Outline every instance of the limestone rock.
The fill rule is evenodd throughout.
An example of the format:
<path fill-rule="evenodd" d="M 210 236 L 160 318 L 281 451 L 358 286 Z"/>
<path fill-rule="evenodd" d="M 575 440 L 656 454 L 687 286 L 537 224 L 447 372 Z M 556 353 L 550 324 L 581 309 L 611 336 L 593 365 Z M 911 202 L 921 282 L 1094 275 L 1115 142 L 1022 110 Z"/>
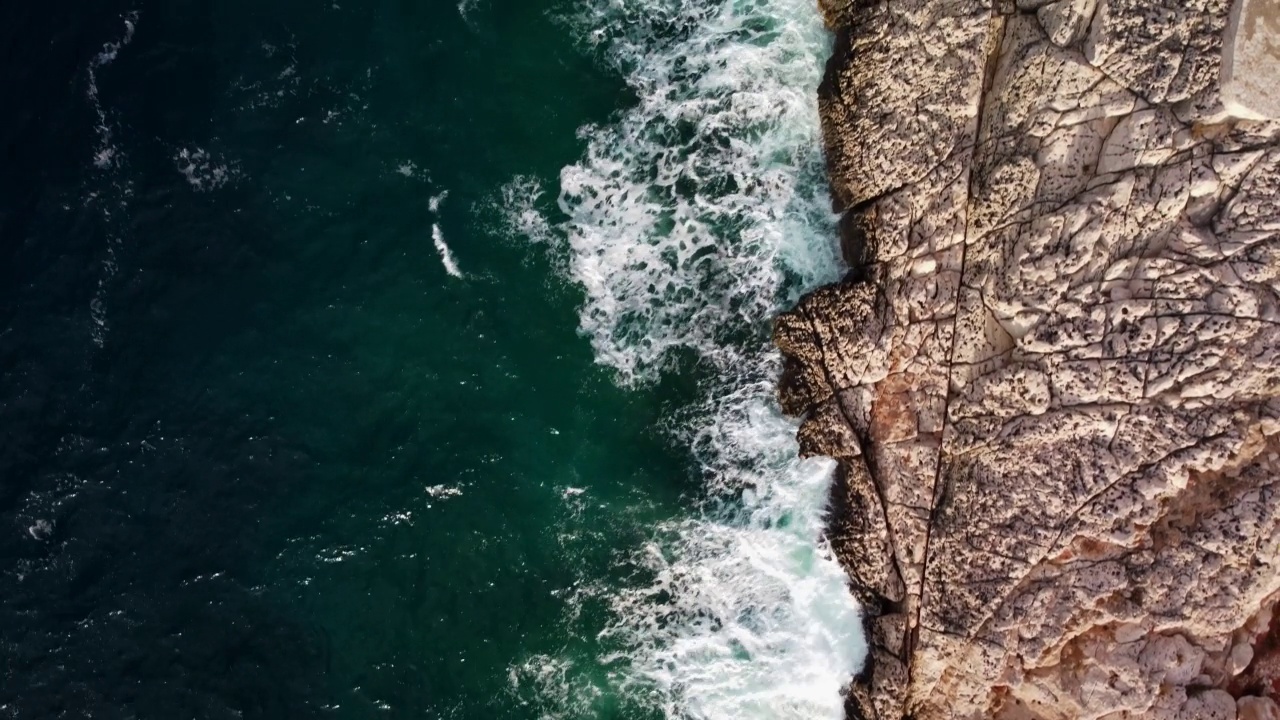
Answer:
<path fill-rule="evenodd" d="M 1224 59 L 1222 71 L 1222 94 L 1225 107 L 1235 117 L 1255 120 L 1280 119 L 1280 14 L 1280 3 L 1275 0 L 1235 0 L 1228 25 L 1224 43 Z"/>
<path fill-rule="evenodd" d="M 1271 698 L 1252 696 L 1246 696 L 1238 699 L 1236 703 L 1239 720 L 1280 720 L 1280 707 Z"/>
<path fill-rule="evenodd" d="M 848 694 L 849 717 L 882 720 L 1266 717 L 1280 681 L 1280 634 L 1271 622 L 1280 578 L 1280 123 L 1238 121 L 1224 107 L 1218 78 L 1230 9 L 1224 0 L 824 0 L 821 7 L 837 38 L 819 98 L 834 201 L 851 272 L 844 282 L 814 292 L 776 323 L 775 338 L 788 360 L 779 396 L 786 411 L 806 417 L 799 434 L 803 451 L 839 460 L 828 533 L 867 612 L 872 663 Z"/>
<path fill-rule="evenodd" d="M 1067 47 L 1072 45 L 1082 38 L 1097 9 L 1098 0 L 1057 0 L 1041 7 L 1037 11 L 1037 17 L 1051 40 L 1058 46 Z"/>

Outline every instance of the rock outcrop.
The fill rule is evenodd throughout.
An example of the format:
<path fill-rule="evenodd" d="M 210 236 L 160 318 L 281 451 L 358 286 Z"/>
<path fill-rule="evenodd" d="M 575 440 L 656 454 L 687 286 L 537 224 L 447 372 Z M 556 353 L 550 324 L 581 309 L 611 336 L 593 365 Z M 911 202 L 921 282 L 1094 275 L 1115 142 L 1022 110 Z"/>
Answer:
<path fill-rule="evenodd" d="M 849 717 L 874 719 L 1279 718 L 1280 634 L 1272 621 L 1280 576 L 1280 123 L 1232 118 L 1221 101 L 1223 38 L 1231 16 L 1230 0 L 822 0 L 837 43 L 819 94 L 830 177 L 850 273 L 843 282 L 815 291 L 776 323 L 775 338 L 788 360 L 779 395 L 786 410 L 806 418 L 799 432 L 803 451 L 838 459 L 829 536 L 866 611 L 873 658 L 849 691 Z"/>

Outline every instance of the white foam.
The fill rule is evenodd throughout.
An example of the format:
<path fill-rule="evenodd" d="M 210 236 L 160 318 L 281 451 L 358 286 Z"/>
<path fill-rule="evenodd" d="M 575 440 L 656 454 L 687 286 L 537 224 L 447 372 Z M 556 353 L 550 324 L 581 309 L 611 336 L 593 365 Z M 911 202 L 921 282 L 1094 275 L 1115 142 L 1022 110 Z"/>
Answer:
<path fill-rule="evenodd" d="M 594 707 L 603 694 L 599 686 L 590 682 L 573 662 L 564 658 L 538 654 L 508 668 L 508 690 L 522 705 L 536 707 L 540 720 L 566 720 L 599 716 Z"/>
<path fill-rule="evenodd" d="M 52 534 L 53 528 L 52 524 L 47 519 L 37 519 L 34 523 L 27 528 L 28 533 L 34 540 L 45 540 Z"/>
<path fill-rule="evenodd" d="M 651 382 L 689 355 L 711 371 L 701 403 L 678 415 L 675 435 L 692 449 L 707 480 L 705 508 L 697 517 L 665 523 L 633 558 L 645 579 L 609 594 L 613 619 L 600 636 L 610 680 L 624 702 L 659 709 L 669 718 L 841 718 L 841 688 L 857 672 L 867 654 L 857 606 L 847 590 L 845 575 L 822 538 L 831 461 L 798 459 L 794 423 L 782 417 L 772 399 L 780 359 L 768 343 L 766 321 L 805 291 L 837 274 L 835 227 L 823 178 L 816 90 L 829 42 L 812 0 L 597 0 L 568 20 L 578 36 L 598 46 L 633 87 L 638 102 L 612 125 L 582 128 L 586 157 L 561 171 L 558 206 L 568 219 L 556 227 L 535 211 L 540 186 L 522 178 L 503 189 L 509 227 L 549 246 L 584 294 L 579 323 L 599 362 L 612 368 L 624 386 Z"/>
<path fill-rule="evenodd" d="M 131 11 L 123 18 L 124 34 L 117 40 L 105 43 L 100 51 L 90 62 L 88 68 L 88 82 L 86 92 L 98 121 L 94 128 L 98 135 L 98 144 L 94 154 L 94 164 L 101 169 L 106 169 L 115 165 L 118 159 L 118 153 L 113 144 L 113 132 L 105 111 L 100 100 L 97 79 L 99 70 L 113 62 L 118 56 L 121 49 L 131 43 L 135 34 L 138 17 L 137 11 Z"/>
<path fill-rule="evenodd" d="M 529 176 L 517 176 L 501 188 L 501 197 L 499 211 L 503 230 L 512 235 L 535 243 L 551 245 L 557 239 L 550 223 L 538 207 L 545 193 L 541 183 L 537 178 Z"/>
<path fill-rule="evenodd" d="M 94 129 L 97 139 L 93 155 L 93 166 L 106 173 L 111 185 L 109 193 L 89 192 L 85 204 L 98 206 L 105 221 L 110 225 L 114 213 L 125 207 L 132 193 L 132 185 L 121 171 L 126 157 L 115 145 L 113 126 L 101 101 L 98 83 L 99 71 L 114 62 L 122 49 L 131 43 L 134 37 L 139 16 L 137 11 L 131 11 L 123 17 L 123 33 L 117 40 L 106 42 L 88 64 L 86 95 L 97 120 Z M 108 329 L 106 302 L 108 285 L 118 272 L 116 248 L 122 243 L 117 232 L 110 232 L 95 291 L 89 305 L 91 323 L 90 335 L 96 347 L 105 347 Z"/>
<path fill-rule="evenodd" d="M 651 379 L 669 365 L 673 351 L 687 347 L 725 368 L 736 360 L 722 349 L 725 338 L 762 321 L 776 310 L 786 274 L 836 266 L 822 175 L 815 90 L 827 42 L 811 0 L 758 0 L 747 4 L 708 0 L 630 0 L 592 6 L 586 17 L 592 28 L 625 28 L 626 34 L 603 41 L 639 97 L 639 104 L 613 126 L 584 128 L 588 146 L 585 160 L 561 171 L 559 205 L 571 220 L 566 228 L 573 273 L 588 295 L 580 323 L 601 361 L 616 368 L 624 382 Z"/>
<path fill-rule="evenodd" d="M 468 27 L 474 27 L 473 16 L 476 11 L 479 4 L 480 0 L 459 0 L 456 7 L 461 18 Z"/>
<path fill-rule="evenodd" d="M 173 161 L 178 171 L 184 176 L 191 187 L 198 192 L 212 191 L 222 187 L 239 175 L 239 171 L 235 164 L 213 156 L 207 151 L 199 147 L 181 148 L 174 154 Z"/>
<path fill-rule="evenodd" d="M 462 278 L 463 276 L 450 249 L 444 239 L 443 234 L 438 224 L 433 224 L 432 229 L 432 233 L 433 243 L 441 259 L 442 264 L 449 275 L 458 278 Z"/>
<path fill-rule="evenodd" d="M 462 495 L 462 490 L 457 487 L 440 484 L 426 487 L 424 492 L 431 497 L 437 499 L 446 499 Z"/>
<path fill-rule="evenodd" d="M 443 233 L 438 223 L 432 225 L 432 235 L 433 243 L 441 259 L 443 266 L 448 274 L 456 278 L 462 278 L 463 274 L 460 270 L 451 250 L 445 241 Z M 438 215 L 441 204 L 448 196 L 447 189 L 429 199 L 429 210 Z"/>
<path fill-rule="evenodd" d="M 668 718 L 751 719 L 843 717 L 842 688 L 861 666 L 866 654 L 859 612 L 848 591 L 847 578 L 823 541 L 823 512 L 831 469 L 830 461 L 801 461 L 796 457 L 795 426 L 777 413 L 760 383 L 711 400 L 692 433 L 707 442 L 695 446 L 714 488 L 741 487 L 742 493 L 710 505 L 703 516 L 664 524 L 640 556 L 653 581 L 618 592 L 611 600 L 616 619 L 603 634 L 623 649 L 607 661 L 619 667 L 627 695 L 651 697 Z"/>

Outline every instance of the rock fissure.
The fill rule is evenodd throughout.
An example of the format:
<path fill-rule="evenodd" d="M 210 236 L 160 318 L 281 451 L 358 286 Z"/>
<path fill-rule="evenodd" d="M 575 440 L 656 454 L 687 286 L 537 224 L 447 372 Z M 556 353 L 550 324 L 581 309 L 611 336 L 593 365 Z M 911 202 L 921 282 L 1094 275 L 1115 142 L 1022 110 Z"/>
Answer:
<path fill-rule="evenodd" d="M 940 454 L 936 461 L 931 493 L 931 511 L 925 532 L 921 574 L 927 574 L 930 557 L 930 544 L 933 529 L 937 523 L 937 514 L 944 506 L 943 498 L 939 494 L 939 487 L 945 488 L 945 480 L 942 476 L 942 459 Z M 940 439 L 945 447 L 952 391 L 953 371 L 956 366 L 956 325 L 959 317 L 953 317 L 951 337 L 942 405 Z M 983 68 L 982 91 L 984 95 L 989 92 L 994 80 L 1001 48 L 1000 43 L 996 41 L 987 52 Z M 907 648 L 907 682 L 912 683 L 914 665 L 910 660 L 910 654 L 914 652 L 918 638 L 916 630 L 921 624 L 921 609 L 924 600 L 922 587 L 920 604 L 916 607 L 911 638 Z M 964 237 L 960 247 L 959 270 L 960 278 L 964 278 L 969 238 L 969 226 L 966 221 Z M 1004 18 L 993 12 L 991 20 L 992 26 L 991 37 L 998 37 L 1003 31 Z M 976 170 L 971 165 L 967 181 L 966 194 L 971 194 Z M 982 106 L 978 110 L 976 125 L 982 127 Z"/>

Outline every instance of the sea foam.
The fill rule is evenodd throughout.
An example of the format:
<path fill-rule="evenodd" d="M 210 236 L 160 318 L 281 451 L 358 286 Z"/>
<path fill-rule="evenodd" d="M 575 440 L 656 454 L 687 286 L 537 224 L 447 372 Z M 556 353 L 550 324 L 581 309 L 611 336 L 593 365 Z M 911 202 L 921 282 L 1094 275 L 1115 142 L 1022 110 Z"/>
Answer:
<path fill-rule="evenodd" d="M 106 42 L 98 54 L 90 60 L 87 70 L 88 80 L 86 92 L 97 119 L 95 130 L 98 136 L 98 143 L 95 150 L 94 165 L 101 169 L 110 168 L 118 162 L 117 150 L 113 143 L 113 129 L 101 101 L 98 84 L 98 72 L 116 59 L 121 49 L 130 44 L 134 37 L 138 20 L 138 11 L 131 11 L 123 17 L 124 32 L 117 40 Z"/>
<path fill-rule="evenodd" d="M 108 330 L 108 289 L 119 270 L 117 249 L 122 245 L 121 232 L 116 216 L 122 214 L 132 195 L 132 184 L 123 172 L 125 161 L 124 154 L 116 144 L 115 125 L 102 101 L 98 81 L 100 72 L 116 60 L 120 52 L 133 41 L 139 17 L 138 11 L 131 11 L 122 17 L 123 30 L 117 39 L 103 43 L 101 50 L 88 62 L 86 95 L 96 119 L 94 130 L 97 138 L 92 163 L 104 176 L 105 184 L 86 196 L 86 206 L 96 206 L 109 229 L 105 255 L 101 261 L 95 290 L 89 304 L 91 322 L 90 335 L 95 346 L 101 348 L 105 346 Z"/>
<path fill-rule="evenodd" d="M 829 42 L 812 0 L 600 0 L 579 8 L 568 24 L 621 72 L 639 99 L 612 124 L 582 128 L 586 156 L 560 173 L 559 208 L 567 219 L 556 225 L 531 215 L 541 186 L 522 177 L 503 190 L 513 227 L 550 246 L 560 265 L 585 294 L 579 322 L 597 357 L 626 386 L 646 384 L 692 358 L 705 372 L 701 403 L 679 414 L 675 436 L 690 447 L 706 479 L 705 500 L 695 516 L 660 525 L 632 558 L 645 580 L 606 592 L 612 619 L 599 637 L 603 657 L 596 658 L 622 702 L 640 704 L 671 718 L 839 718 L 843 715 L 841 691 L 866 658 L 859 609 L 847 590 L 845 576 L 823 539 L 823 516 L 832 467 L 829 460 L 799 460 L 794 423 L 780 415 L 773 398 L 780 359 L 768 342 L 767 321 L 800 294 L 838 273 L 834 224 L 823 176 L 816 90 Z M 516 675 L 546 684 L 566 674 L 567 660 L 555 659 L 541 675 L 523 664 Z M 578 717 L 586 714 L 561 706 L 548 716 Z M 559 691 L 547 690 L 552 706 Z"/>
<path fill-rule="evenodd" d="M 431 232 L 434 246 L 447 273 L 452 277 L 462 279 L 463 275 L 451 250 L 444 239 L 443 233 L 438 222 L 432 225 Z M 438 216 L 441 205 L 448 195 L 448 190 L 429 198 L 429 209 L 431 213 Z"/>

